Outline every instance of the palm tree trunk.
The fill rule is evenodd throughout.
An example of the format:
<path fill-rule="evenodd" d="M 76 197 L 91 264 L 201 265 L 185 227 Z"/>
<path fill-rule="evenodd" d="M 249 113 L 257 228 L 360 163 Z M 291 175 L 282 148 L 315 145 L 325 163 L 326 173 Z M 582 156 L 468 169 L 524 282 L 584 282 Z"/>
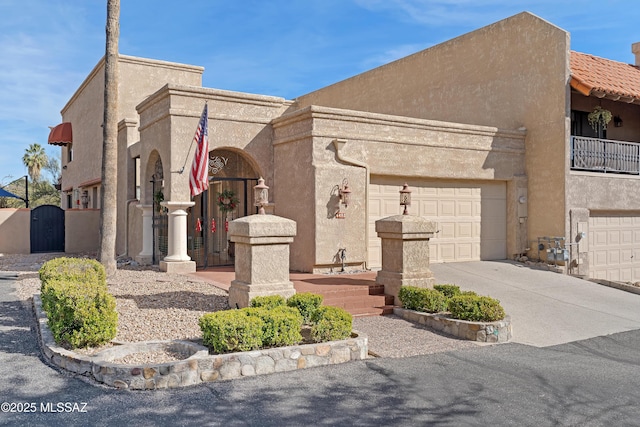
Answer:
<path fill-rule="evenodd" d="M 104 265 L 108 278 L 116 273 L 116 252 L 117 194 L 117 132 L 118 110 L 118 51 L 120 0 L 107 0 L 106 50 L 104 64 L 105 72 L 103 139 L 101 208 L 100 221 L 100 247 L 98 257 L 100 262 Z"/>

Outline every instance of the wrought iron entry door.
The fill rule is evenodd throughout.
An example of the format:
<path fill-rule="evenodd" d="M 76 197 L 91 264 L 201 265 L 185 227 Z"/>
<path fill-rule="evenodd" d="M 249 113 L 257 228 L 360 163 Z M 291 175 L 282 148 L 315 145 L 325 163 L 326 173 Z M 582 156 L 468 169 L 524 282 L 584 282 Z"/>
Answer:
<path fill-rule="evenodd" d="M 255 209 L 251 202 L 251 193 L 253 186 L 257 184 L 257 179 L 235 178 L 222 178 L 210 181 L 209 189 L 195 198 L 195 205 L 191 209 L 188 224 L 188 255 L 195 261 L 198 268 L 217 266 L 233 265 L 235 261 L 235 244 L 230 241 L 228 231 L 229 223 L 235 219 L 255 213 Z"/>
<path fill-rule="evenodd" d="M 31 253 L 56 252 L 65 252 L 65 211 L 59 207 L 51 205 L 43 205 L 36 208 L 31 211 L 30 237 Z"/>

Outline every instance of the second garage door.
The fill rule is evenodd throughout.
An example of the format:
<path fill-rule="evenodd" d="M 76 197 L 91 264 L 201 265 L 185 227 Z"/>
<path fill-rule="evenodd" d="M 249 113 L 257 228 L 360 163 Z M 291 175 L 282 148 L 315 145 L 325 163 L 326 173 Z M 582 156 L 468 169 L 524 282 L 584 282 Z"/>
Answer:
<path fill-rule="evenodd" d="M 453 181 L 424 180 L 408 182 L 412 191 L 412 203 L 410 213 L 435 221 L 439 231 L 430 243 L 430 254 L 431 262 L 449 262 L 506 259 L 506 182 L 465 183 Z M 399 198 L 399 190 L 405 180 L 373 176 L 371 180 L 369 195 L 369 268 L 381 268 L 381 243 L 375 232 L 375 220 L 400 213 Z"/>
<path fill-rule="evenodd" d="M 640 213 L 613 212 L 594 213 L 592 212 L 589 219 L 589 277 L 613 281 L 634 282 L 640 281 L 640 228 Z"/>

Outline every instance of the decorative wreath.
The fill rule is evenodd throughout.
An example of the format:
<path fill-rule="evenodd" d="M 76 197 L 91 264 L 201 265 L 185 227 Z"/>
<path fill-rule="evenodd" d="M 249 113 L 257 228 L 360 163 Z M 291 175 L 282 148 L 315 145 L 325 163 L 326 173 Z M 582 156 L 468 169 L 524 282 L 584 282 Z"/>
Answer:
<path fill-rule="evenodd" d="M 221 212 L 224 213 L 231 212 L 235 209 L 239 202 L 239 199 L 236 197 L 234 192 L 230 190 L 225 190 L 218 194 L 218 206 Z"/>

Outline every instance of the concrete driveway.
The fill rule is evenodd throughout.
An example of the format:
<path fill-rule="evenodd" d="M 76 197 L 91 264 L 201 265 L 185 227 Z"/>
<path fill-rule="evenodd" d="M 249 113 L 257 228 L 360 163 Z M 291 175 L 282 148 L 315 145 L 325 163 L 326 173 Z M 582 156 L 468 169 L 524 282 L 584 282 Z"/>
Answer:
<path fill-rule="evenodd" d="M 640 295 L 625 292 L 561 274 L 534 269 L 519 263 L 507 261 L 483 261 L 460 263 L 436 264 L 430 265 L 437 283 L 450 283 L 458 285 L 464 290 L 472 290 L 482 295 L 488 295 L 498 299 L 511 317 L 513 328 L 514 342 L 541 347 L 556 345 L 626 331 L 640 329 Z"/>

